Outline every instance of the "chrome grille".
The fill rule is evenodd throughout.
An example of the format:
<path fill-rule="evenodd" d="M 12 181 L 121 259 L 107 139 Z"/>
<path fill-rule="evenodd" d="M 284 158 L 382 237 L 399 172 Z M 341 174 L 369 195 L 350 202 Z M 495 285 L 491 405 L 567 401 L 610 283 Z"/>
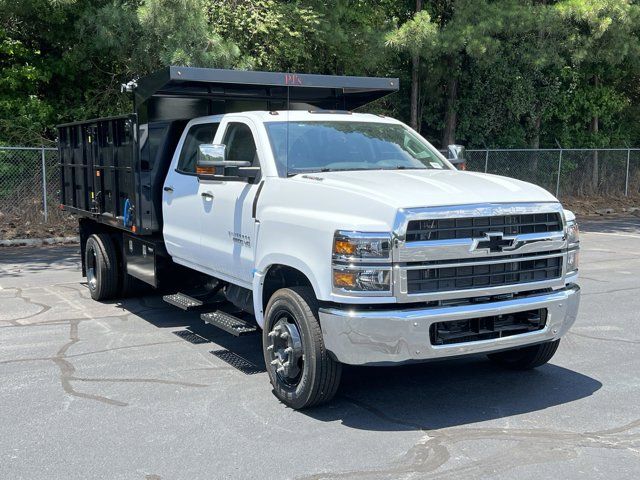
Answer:
<path fill-rule="evenodd" d="M 487 263 L 456 266 L 440 266 L 418 269 L 408 269 L 407 274 L 407 293 L 411 294 L 424 293 L 443 292 L 510 285 L 549 280 L 561 277 L 562 273 L 562 256 L 560 255 L 544 258 L 537 258 L 495 263 Z"/>
<path fill-rule="evenodd" d="M 397 238 L 393 248 L 394 272 L 394 294 L 399 302 L 438 301 L 481 297 L 530 291 L 563 286 L 567 244 L 564 231 L 563 209 L 559 203 L 540 203 L 470 204 L 466 205 L 401 209 L 396 218 L 394 231 Z"/>
<path fill-rule="evenodd" d="M 562 220 L 560 214 L 555 212 L 527 214 L 490 216 L 464 218 L 446 218 L 409 221 L 406 236 L 406 242 L 472 238 L 480 237 L 489 232 L 501 232 L 507 235 L 517 235 L 533 233 L 542 233 L 562 231 Z"/>

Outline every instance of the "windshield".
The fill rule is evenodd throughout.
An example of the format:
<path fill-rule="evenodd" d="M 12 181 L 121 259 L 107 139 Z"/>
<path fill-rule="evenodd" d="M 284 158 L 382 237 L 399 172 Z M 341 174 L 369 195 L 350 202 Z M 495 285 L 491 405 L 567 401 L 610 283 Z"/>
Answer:
<path fill-rule="evenodd" d="M 352 170 L 409 169 L 447 169 L 448 167 L 435 150 L 423 140 L 402 125 L 385 123 L 333 121 L 302 121 L 300 122 L 269 122 L 265 124 L 280 175 L 292 175 L 308 172 Z"/>

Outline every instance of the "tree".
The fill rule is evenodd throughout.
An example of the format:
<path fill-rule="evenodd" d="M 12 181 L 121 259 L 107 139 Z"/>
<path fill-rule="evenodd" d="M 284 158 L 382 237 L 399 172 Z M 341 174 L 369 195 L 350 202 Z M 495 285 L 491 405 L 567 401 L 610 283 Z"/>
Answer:
<path fill-rule="evenodd" d="M 311 6 L 305 6 L 298 2 L 278 2 L 274 0 L 241 0 L 233 2 L 209 2 L 208 13 L 217 34 L 234 41 L 251 60 L 256 69 L 271 70 L 306 71 L 313 67 L 315 52 L 321 48 L 320 29 L 321 18 Z"/>
<path fill-rule="evenodd" d="M 51 107 L 36 96 L 31 94 L 39 84 L 48 80 L 50 74 L 42 68 L 39 51 L 30 49 L 18 40 L 9 38 L 6 32 L 3 28 L 0 32 L 0 66 L 2 73 L 0 80 L 0 142 L 16 145 L 47 142 L 40 134 L 48 128 L 51 114 Z"/>
<path fill-rule="evenodd" d="M 237 44 L 245 55 L 251 58 L 256 69 L 305 72 L 345 75 L 376 75 L 387 61 L 380 32 L 388 28 L 387 12 L 396 4 L 391 0 L 376 1 L 372 0 L 337 0 L 330 2 L 322 0 L 296 0 L 288 2 L 272 0 L 238 0 L 233 2 L 209 2 L 209 15 L 217 33 Z"/>
<path fill-rule="evenodd" d="M 584 146 L 602 147 L 610 143 L 600 130 L 602 118 L 611 120 L 613 116 L 621 113 L 627 105 L 628 98 L 623 93 L 624 84 L 628 82 L 630 71 L 637 75 L 640 56 L 639 24 L 640 18 L 640 11 L 638 6 L 628 0 L 567 0 L 556 4 L 555 9 L 568 30 L 567 48 L 574 68 L 570 79 L 577 87 L 575 93 L 565 102 L 565 106 L 582 117 L 582 123 L 588 115 L 588 136 L 580 135 Z M 591 170 L 591 189 L 596 190 L 599 183 L 599 162 L 598 153 L 594 152 Z"/>
<path fill-rule="evenodd" d="M 387 45 L 409 54 L 411 59 L 411 75 L 410 124 L 414 129 L 419 130 L 419 117 L 420 67 L 420 60 L 421 56 L 427 56 L 435 45 L 437 40 L 437 27 L 432 21 L 428 12 L 422 10 L 422 1 L 416 1 L 416 13 L 412 18 L 386 35 Z"/>
<path fill-rule="evenodd" d="M 202 0 L 147 0 L 137 8 L 137 16 L 141 33 L 134 57 L 138 71 L 149 73 L 165 65 L 176 65 L 227 68 L 234 66 L 240 59 L 240 50 L 236 45 L 217 34 L 207 16 L 207 4 Z M 246 61 L 245 66 L 250 64 Z"/>
<path fill-rule="evenodd" d="M 550 118 L 559 100 L 563 73 L 566 61 L 559 46 L 563 40 L 563 28 L 554 12 L 544 3 L 524 4 L 520 2 L 483 5 L 483 15 L 473 23 L 471 10 L 458 11 L 447 29 L 452 38 L 464 38 L 465 29 L 471 35 L 465 40 L 464 75 L 459 75 L 461 98 L 458 109 L 462 117 L 462 136 L 476 144 L 488 146 L 539 148 L 545 126 L 544 121 Z M 459 48 L 454 41 L 450 44 L 455 48 Z M 546 139 L 553 144 L 554 138 Z"/>
<path fill-rule="evenodd" d="M 131 111 L 130 99 L 120 92 L 121 84 L 169 64 L 173 64 L 333 74 L 401 77 L 401 91 L 366 108 L 405 119 L 436 144 L 463 143 L 469 146 L 529 147 L 578 146 L 615 146 L 640 143 L 640 101 L 639 74 L 640 8 L 635 0 L 234 0 L 0 0 L 0 142 L 39 144 L 55 139 L 55 123 Z M 598 185 L 601 168 L 596 155 L 590 170 L 592 186 Z"/>
<path fill-rule="evenodd" d="M 26 144 L 39 144 L 46 139 L 55 139 L 54 125 L 66 121 L 115 114 L 130 111 L 130 101 L 120 91 L 121 84 L 169 64 L 192 65 L 207 67 L 248 67 L 250 62 L 231 41 L 222 38 L 213 29 L 206 14 L 204 0 L 26 0 L 19 2 L 0 0 L 0 64 L 3 74 L 0 83 L 0 140 Z"/>

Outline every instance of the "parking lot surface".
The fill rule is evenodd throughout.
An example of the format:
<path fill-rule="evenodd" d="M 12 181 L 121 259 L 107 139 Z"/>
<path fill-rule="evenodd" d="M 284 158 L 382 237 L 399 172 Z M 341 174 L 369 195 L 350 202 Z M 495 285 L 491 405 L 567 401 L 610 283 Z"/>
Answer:
<path fill-rule="evenodd" d="M 105 303 L 92 302 L 81 277 L 78 247 L 0 249 L 0 478 L 7 479 L 308 479 L 495 478 L 506 479 L 575 478 L 640 479 L 640 218 L 583 222 L 581 264 L 582 304 L 578 320 L 549 364 L 529 373 L 506 371 L 479 357 L 392 368 L 347 368 L 335 402 L 303 413 L 286 408 L 273 396 L 261 356 L 260 335 L 236 338 L 200 322 L 197 314 L 175 310 L 155 295 Z"/>

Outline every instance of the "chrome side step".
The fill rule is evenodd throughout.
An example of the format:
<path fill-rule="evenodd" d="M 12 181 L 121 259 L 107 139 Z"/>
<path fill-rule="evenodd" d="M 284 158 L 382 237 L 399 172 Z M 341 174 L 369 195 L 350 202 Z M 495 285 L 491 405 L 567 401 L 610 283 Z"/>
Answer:
<path fill-rule="evenodd" d="M 179 292 L 177 293 L 163 296 L 164 301 L 172 305 L 185 311 L 194 311 L 207 306 L 211 308 L 212 305 L 219 304 L 220 300 L 215 300 L 209 295 L 200 295 L 197 297 L 188 295 L 184 293 Z"/>
<path fill-rule="evenodd" d="M 206 323 L 213 325 L 235 336 L 241 336 L 254 333 L 258 331 L 258 327 L 254 324 L 246 321 L 228 313 L 219 310 L 212 312 L 201 314 L 200 318 Z"/>

